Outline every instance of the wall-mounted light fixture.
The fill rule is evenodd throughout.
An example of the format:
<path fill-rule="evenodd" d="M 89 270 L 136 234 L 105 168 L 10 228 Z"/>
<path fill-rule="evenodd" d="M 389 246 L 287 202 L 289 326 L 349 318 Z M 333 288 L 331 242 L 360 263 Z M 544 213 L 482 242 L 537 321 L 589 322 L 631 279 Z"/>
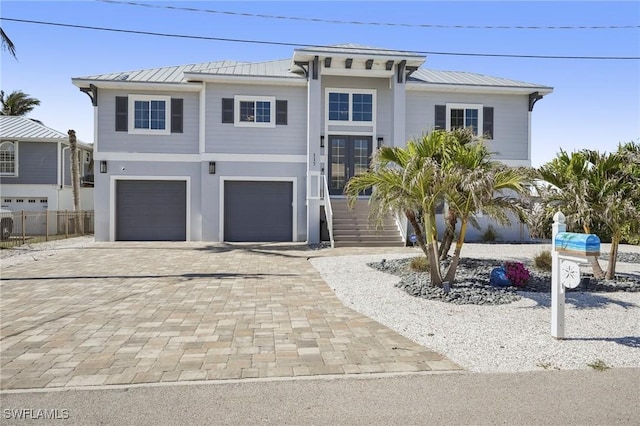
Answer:
<path fill-rule="evenodd" d="M 384 141 L 383 137 L 377 137 L 378 148 L 382 147 Z"/>
<path fill-rule="evenodd" d="M 324 147 L 325 145 L 324 141 L 326 136 L 322 135 L 320 137 L 320 147 Z"/>
<path fill-rule="evenodd" d="M 100 173 L 107 173 L 107 161 L 103 160 L 101 161 L 100 162 Z"/>
<path fill-rule="evenodd" d="M 210 161 L 209 164 L 209 174 L 215 174 L 216 172 L 216 162 L 214 161 Z"/>

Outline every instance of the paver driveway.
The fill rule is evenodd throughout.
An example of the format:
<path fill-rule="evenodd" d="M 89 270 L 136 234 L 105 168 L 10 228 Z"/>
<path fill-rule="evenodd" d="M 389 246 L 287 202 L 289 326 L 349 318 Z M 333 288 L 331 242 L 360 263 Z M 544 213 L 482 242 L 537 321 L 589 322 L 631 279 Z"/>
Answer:
<path fill-rule="evenodd" d="M 44 388 L 173 381 L 297 376 L 327 374 L 403 372 L 460 369 L 457 365 L 438 354 L 414 343 L 372 320 L 343 306 L 307 260 L 309 256 L 336 254 L 334 250 L 311 251 L 301 244 L 113 243 L 94 243 L 87 247 L 64 249 L 54 256 L 2 269 L 1 296 L 1 389 Z"/>

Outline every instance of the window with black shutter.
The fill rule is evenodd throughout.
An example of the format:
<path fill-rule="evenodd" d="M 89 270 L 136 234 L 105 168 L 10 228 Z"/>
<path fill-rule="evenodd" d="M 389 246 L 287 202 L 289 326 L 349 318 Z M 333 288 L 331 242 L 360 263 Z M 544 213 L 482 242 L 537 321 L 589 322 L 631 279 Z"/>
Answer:
<path fill-rule="evenodd" d="M 128 97 L 115 97 L 115 131 L 128 131 Z"/>
<path fill-rule="evenodd" d="M 222 123 L 234 123 L 234 98 L 222 98 Z"/>
<path fill-rule="evenodd" d="M 183 99 L 179 98 L 171 98 L 171 133 L 183 133 Z"/>
<path fill-rule="evenodd" d="M 288 104 L 287 100 L 276 100 L 276 125 L 287 125 Z"/>

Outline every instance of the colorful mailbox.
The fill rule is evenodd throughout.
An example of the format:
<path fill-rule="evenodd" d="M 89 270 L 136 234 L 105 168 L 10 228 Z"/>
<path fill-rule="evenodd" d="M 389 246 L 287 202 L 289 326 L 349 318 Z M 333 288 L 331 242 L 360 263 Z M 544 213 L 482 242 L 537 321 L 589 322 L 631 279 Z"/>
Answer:
<path fill-rule="evenodd" d="M 555 237 L 555 251 L 560 254 L 564 254 L 570 256 L 580 256 L 584 257 L 591 256 L 600 256 L 600 240 L 598 236 L 593 234 L 572 233 L 566 232 L 559 232 Z"/>

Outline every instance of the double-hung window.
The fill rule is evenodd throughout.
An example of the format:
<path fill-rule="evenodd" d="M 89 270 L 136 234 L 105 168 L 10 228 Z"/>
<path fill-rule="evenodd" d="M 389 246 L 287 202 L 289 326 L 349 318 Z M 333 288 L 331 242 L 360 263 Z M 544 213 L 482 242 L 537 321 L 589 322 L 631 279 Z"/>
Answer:
<path fill-rule="evenodd" d="M 235 121 L 234 119 L 235 126 L 242 127 L 275 127 L 276 123 L 275 114 L 276 114 L 275 101 L 275 97 L 259 96 L 245 96 L 239 95 L 234 97 L 235 109 Z"/>
<path fill-rule="evenodd" d="M 374 121 L 375 109 L 375 91 L 367 90 L 358 91 L 339 89 L 327 89 L 327 115 L 329 122 L 334 122 L 358 124 L 365 123 L 370 125 Z"/>
<path fill-rule="evenodd" d="M 166 96 L 131 95 L 129 98 L 129 133 L 142 134 L 170 134 L 171 98 Z"/>
<path fill-rule="evenodd" d="M 0 175 L 5 176 L 17 176 L 17 147 L 15 142 L 6 141 L 1 143 L 0 144 Z"/>
<path fill-rule="evenodd" d="M 447 125 L 446 130 L 471 128 L 474 135 L 483 135 L 483 105 L 479 104 L 461 104 L 451 103 L 446 105 L 446 121 Z"/>

